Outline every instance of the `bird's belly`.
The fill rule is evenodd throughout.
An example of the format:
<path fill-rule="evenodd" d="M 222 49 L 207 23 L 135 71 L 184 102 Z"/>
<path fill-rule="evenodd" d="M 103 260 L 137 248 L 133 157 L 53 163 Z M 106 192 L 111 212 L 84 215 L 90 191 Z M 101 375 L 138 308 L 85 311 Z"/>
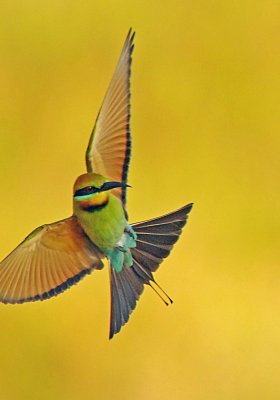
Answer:
<path fill-rule="evenodd" d="M 118 243 L 121 238 L 123 234 L 126 223 L 125 219 L 116 218 L 116 219 L 113 218 L 109 221 L 104 219 L 103 222 L 101 218 L 93 224 L 91 231 L 90 230 L 89 234 L 90 239 L 100 248 L 105 255 Z"/>
<path fill-rule="evenodd" d="M 121 208 L 121 212 L 110 212 L 110 209 L 104 209 L 104 210 L 91 213 L 84 213 L 77 218 L 79 222 L 84 231 L 90 239 L 105 255 L 113 249 L 122 236 L 126 225 L 126 219 L 123 211 Z"/>

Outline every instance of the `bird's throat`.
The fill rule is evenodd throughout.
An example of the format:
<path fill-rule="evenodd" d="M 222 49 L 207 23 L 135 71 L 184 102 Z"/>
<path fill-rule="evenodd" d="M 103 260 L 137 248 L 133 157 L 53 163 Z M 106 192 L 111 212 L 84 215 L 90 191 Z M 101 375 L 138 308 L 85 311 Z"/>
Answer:
<path fill-rule="evenodd" d="M 91 212 L 99 211 L 103 209 L 108 204 L 109 198 L 108 193 L 104 192 L 100 192 L 102 193 L 88 195 L 84 196 L 81 198 L 74 197 L 74 207 L 76 206 L 77 207 L 84 211 Z"/>

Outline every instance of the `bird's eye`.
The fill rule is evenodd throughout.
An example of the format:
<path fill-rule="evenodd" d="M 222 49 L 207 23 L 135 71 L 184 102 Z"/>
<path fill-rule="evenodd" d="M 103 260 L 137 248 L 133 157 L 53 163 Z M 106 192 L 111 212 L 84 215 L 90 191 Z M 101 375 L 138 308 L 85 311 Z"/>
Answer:
<path fill-rule="evenodd" d="M 93 186 L 89 186 L 85 187 L 81 189 L 76 190 L 74 195 L 75 197 L 80 196 L 78 197 L 82 196 L 85 196 L 96 193 L 100 190 L 99 189 Z"/>

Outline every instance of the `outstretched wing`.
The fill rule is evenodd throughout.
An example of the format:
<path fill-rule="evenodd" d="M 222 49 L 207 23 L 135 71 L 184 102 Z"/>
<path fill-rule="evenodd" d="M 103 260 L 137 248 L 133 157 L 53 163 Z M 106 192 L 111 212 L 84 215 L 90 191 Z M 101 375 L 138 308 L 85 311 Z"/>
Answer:
<path fill-rule="evenodd" d="M 104 266 L 100 258 L 104 257 L 100 252 L 84 234 L 75 217 L 71 217 L 62 221 L 47 225 L 43 225 L 35 230 L 11 253 L 0 264 L 0 301 L 7 303 L 20 303 L 29 301 L 42 300 L 52 297 L 62 292 L 78 282 L 81 278 L 95 269 L 100 269 Z"/>
<path fill-rule="evenodd" d="M 106 94 L 91 135 L 86 154 L 86 163 L 88 172 L 94 172 L 104 176 L 114 181 L 127 183 L 128 166 L 130 158 L 131 148 L 130 125 L 130 78 L 134 35 L 130 29 L 112 79 Z M 114 194 L 120 198 L 125 206 L 126 198 L 126 188 L 119 188 L 114 190 Z"/>
<path fill-rule="evenodd" d="M 192 208 L 192 204 L 188 204 L 180 209 L 161 217 L 131 225 L 137 235 L 136 244 L 136 248 L 130 248 L 133 259 L 133 264 L 131 267 L 123 266 L 121 272 L 117 272 L 112 268 L 110 268 L 111 284 L 111 309 L 110 332 L 110 339 L 115 334 L 119 332 L 121 328 L 128 320 L 132 311 L 135 309 L 137 301 L 144 289 L 145 284 L 150 285 L 150 281 L 156 283 L 153 276 L 153 272 L 157 270 L 163 259 L 167 257 L 178 239 L 187 220 L 188 215 Z"/>

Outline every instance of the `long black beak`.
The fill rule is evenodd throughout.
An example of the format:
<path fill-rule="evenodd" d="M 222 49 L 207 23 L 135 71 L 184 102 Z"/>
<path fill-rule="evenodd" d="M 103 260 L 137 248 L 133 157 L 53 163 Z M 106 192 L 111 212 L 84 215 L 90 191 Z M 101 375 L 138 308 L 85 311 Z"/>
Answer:
<path fill-rule="evenodd" d="M 103 191 L 105 191 L 121 187 L 123 188 L 130 187 L 132 186 L 126 184 L 122 182 L 105 182 L 100 188 L 99 190 L 102 192 Z"/>

